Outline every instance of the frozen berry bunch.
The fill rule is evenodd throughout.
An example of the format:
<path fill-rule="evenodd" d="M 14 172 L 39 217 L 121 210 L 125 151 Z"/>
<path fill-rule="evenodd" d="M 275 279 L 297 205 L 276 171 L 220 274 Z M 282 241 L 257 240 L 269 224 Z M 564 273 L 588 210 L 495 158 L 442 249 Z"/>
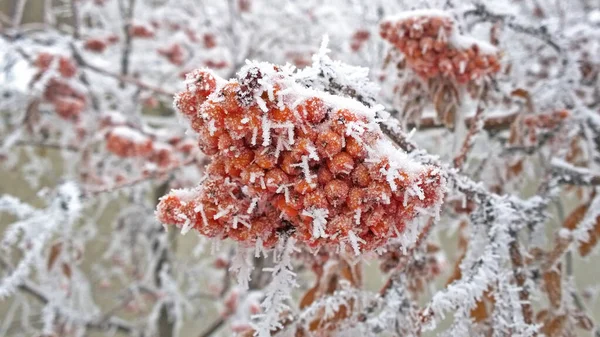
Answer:
<path fill-rule="evenodd" d="M 314 248 L 322 246 L 353 249 L 355 253 L 376 248 L 402 233 L 409 222 L 421 213 L 437 211 L 442 198 L 445 180 L 438 168 L 414 162 L 385 138 L 375 120 L 375 111 L 351 99 L 332 95 L 303 86 L 292 69 L 261 63 L 250 63 L 238 73 L 237 79 L 224 81 L 206 70 L 197 70 L 187 75 L 187 89 L 176 96 L 175 105 L 188 120 L 193 130 L 198 134 L 199 146 L 213 160 L 208 166 L 205 180 L 194 190 L 175 190 L 161 199 L 156 214 L 162 223 L 176 225 L 186 231 L 193 228 L 204 235 L 222 239 L 229 238 L 248 244 L 262 243 L 266 247 L 272 247 L 282 234 L 295 236 L 298 240 Z"/>
<path fill-rule="evenodd" d="M 119 41 L 119 36 L 112 34 L 106 37 L 90 37 L 85 40 L 83 45 L 84 49 L 85 49 L 91 52 L 100 53 L 104 52 L 110 45 L 113 45 Z"/>
<path fill-rule="evenodd" d="M 124 116 L 115 112 L 104 114 L 100 120 L 101 129 L 104 135 L 105 143 L 107 151 L 120 158 L 143 159 L 140 163 L 144 163 L 146 169 L 150 168 L 159 169 L 166 169 L 180 163 L 186 158 L 191 158 L 193 155 L 193 150 L 196 149 L 193 139 L 183 137 L 166 135 L 158 133 L 152 133 L 150 129 L 144 131 L 134 127 L 133 125 L 128 124 Z"/>
<path fill-rule="evenodd" d="M 386 19 L 380 24 L 380 35 L 405 55 L 408 66 L 424 79 L 428 79 L 440 76 L 453 79 L 462 84 L 479 79 L 489 74 L 497 73 L 500 69 L 499 54 L 496 48 L 490 44 L 460 34 L 452 17 L 443 12 L 424 10 L 420 11 L 405 12 L 400 15 Z"/>
<path fill-rule="evenodd" d="M 369 31 L 368 30 L 360 29 L 362 30 L 358 30 L 352 35 L 351 40 L 351 50 L 355 52 L 359 51 L 363 46 L 369 39 L 371 35 Z"/>
<path fill-rule="evenodd" d="M 153 142 L 151 138 L 134 129 L 127 126 L 118 126 L 110 130 L 106 135 L 106 144 L 107 150 L 116 155 L 123 158 L 132 157 L 145 157 L 150 155 L 153 151 Z"/>
<path fill-rule="evenodd" d="M 168 47 L 162 48 L 157 49 L 158 54 L 164 57 L 171 63 L 174 65 L 179 66 L 183 65 L 185 58 L 185 49 L 179 43 L 174 43 Z"/>
<path fill-rule="evenodd" d="M 69 83 L 69 79 L 73 78 L 77 72 L 77 68 L 73 60 L 65 56 L 60 56 L 42 52 L 37 57 L 35 64 L 39 71 L 36 75 L 36 80 L 41 79 L 51 68 L 56 71 L 56 75 L 50 76 L 45 84 L 43 96 L 44 100 L 51 104 L 54 108 L 58 116 L 66 120 L 78 120 L 80 115 L 86 107 L 86 101 L 85 96 L 77 90 Z"/>

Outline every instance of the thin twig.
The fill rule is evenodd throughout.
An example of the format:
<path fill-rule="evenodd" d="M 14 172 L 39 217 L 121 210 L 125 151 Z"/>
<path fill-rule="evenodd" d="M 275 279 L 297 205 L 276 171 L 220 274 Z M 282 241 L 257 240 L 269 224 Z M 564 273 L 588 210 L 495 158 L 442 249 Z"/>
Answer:
<path fill-rule="evenodd" d="M 464 12 L 464 16 L 478 16 L 482 21 L 495 22 L 500 22 L 514 31 L 534 37 L 539 39 L 550 46 L 558 53 L 562 53 L 561 47 L 555 42 L 553 37 L 545 26 L 535 27 L 516 22 L 516 17 L 512 15 L 494 13 L 487 8 L 483 3 L 476 4 L 474 9 Z"/>
<path fill-rule="evenodd" d="M 121 76 L 125 77 L 129 75 L 130 56 L 132 49 L 132 38 L 130 30 L 132 23 L 135 4 L 136 0 L 129 0 L 129 4 L 127 9 L 127 13 L 122 13 L 122 16 L 125 21 L 123 25 L 123 29 L 125 37 L 124 45 L 122 54 L 121 59 Z M 125 81 L 122 81 L 120 85 L 123 87 Z M 121 5 L 121 11 L 125 10 Z"/>
<path fill-rule="evenodd" d="M 477 109 L 476 113 L 471 124 L 468 132 L 464 140 L 459 153 L 454 159 L 454 167 L 458 169 L 462 168 L 466 160 L 468 153 L 472 147 L 474 142 L 474 139 L 479 132 L 484 126 L 482 122 L 484 118 L 484 108 L 480 105 Z"/>
<path fill-rule="evenodd" d="M 517 233 L 511 233 L 513 239 L 509 245 L 509 252 L 513 270 L 513 275 L 515 279 L 517 287 L 520 288 L 519 293 L 519 299 L 521 303 L 521 308 L 524 322 L 529 325 L 533 323 L 533 311 L 529 299 L 529 291 L 526 285 L 527 276 L 523 257 L 519 247 L 517 236 Z"/>
<path fill-rule="evenodd" d="M 73 23 L 73 36 L 75 39 L 79 39 L 81 35 L 80 32 L 80 25 L 81 27 L 79 12 L 79 7 L 78 0 L 70 0 L 70 6 Z"/>
<path fill-rule="evenodd" d="M 132 84 L 144 90 L 151 91 L 158 94 L 163 95 L 170 99 L 176 94 L 173 92 L 171 92 L 158 87 L 153 86 L 143 82 L 141 80 L 128 76 L 121 75 L 101 68 L 97 66 L 91 64 L 82 59 L 81 58 L 78 62 L 83 66 L 93 71 L 106 76 L 112 77 L 122 82 Z"/>
<path fill-rule="evenodd" d="M 27 0 L 18 0 L 14 2 L 14 5 L 12 19 L 12 24 L 13 28 L 15 28 L 19 27 L 22 21 L 25 7 L 27 2 Z"/>
<path fill-rule="evenodd" d="M 114 192 L 121 189 L 131 187 L 142 183 L 161 178 L 182 168 L 189 165 L 193 164 L 197 162 L 196 158 L 192 157 L 176 165 L 165 170 L 158 171 L 151 174 L 134 179 L 112 186 L 104 188 L 94 190 L 90 190 L 86 191 L 86 196 L 96 196 L 100 194 Z"/>
<path fill-rule="evenodd" d="M 105 331 L 115 330 L 122 333 L 129 334 L 134 333 L 134 327 L 122 320 L 113 316 L 105 317 L 99 320 L 87 320 L 81 323 L 90 329 Z M 41 303 L 46 304 L 50 302 L 47 296 L 35 285 L 27 281 L 23 281 L 19 286 L 20 290 L 30 295 Z M 56 308 L 58 315 L 70 317 L 67 313 L 61 312 L 59 308 Z"/>
<path fill-rule="evenodd" d="M 220 317 L 212 323 L 209 326 L 206 330 L 199 335 L 199 337 L 209 337 L 211 336 L 223 326 L 225 322 L 225 318 Z"/>
<path fill-rule="evenodd" d="M 32 141 L 24 141 L 20 140 L 16 142 L 15 142 L 14 146 L 25 147 L 32 147 L 45 148 L 59 150 L 64 150 L 72 152 L 78 152 L 82 150 L 78 147 L 73 145 L 66 145 L 55 143 L 36 142 Z"/>

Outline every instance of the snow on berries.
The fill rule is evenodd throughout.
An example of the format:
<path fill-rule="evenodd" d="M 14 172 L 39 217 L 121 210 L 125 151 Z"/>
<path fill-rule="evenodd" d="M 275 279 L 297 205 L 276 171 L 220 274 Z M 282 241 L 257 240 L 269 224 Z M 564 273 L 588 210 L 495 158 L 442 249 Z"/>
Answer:
<path fill-rule="evenodd" d="M 84 48 L 87 50 L 94 52 L 102 53 L 108 46 L 108 42 L 104 40 L 99 38 L 88 38 L 84 43 Z"/>
<path fill-rule="evenodd" d="M 38 71 L 35 78 L 37 80 L 44 79 L 45 83 L 43 90 L 43 97 L 45 101 L 53 106 L 57 115 L 64 120 L 77 121 L 86 107 L 86 96 L 81 92 L 73 87 L 71 80 L 77 73 L 78 69 L 74 61 L 70 58 L 66 56 L 56 55 L 45 52 L 40 52 L 36 58 L 34 64 Z"/>
<path fill-rule="evenodd" d="M 168 47 L 162 48 L 157 49 L 158 54 L 164 57 L 171 63 L 177 66 L 183 65 L 185 58 L 185 54 L 184 47 L 177 43 L 174 43 Z"/>
<path fill-rule="evenodd" d="M 204 235 L 220 239 L 231 238 L 247 245 L 260 244 L 273 247 L 281 234 L 291 235 L 312 248 L 329 247 L 352 250 L 357 253 L 372 250 L 385 244 L 390 238 L 399 236 L 418 214 L 435 214 L 439 208 L 445 188 L 445 178 L 437 168 L 414 162 L 383 135 L 375 119 L 375 111 L 350 98 L 336 96 L 304 86 L 291 66 L 276 66 L 264 63 L 249 62 L 238 74 L 236 79 L 225 81 L 208 70 L 195 70 L 186 76 L 186 89 L 175 97 L 175 105 L 198 135 L 199 147 L 213 159 L 206 169 L 207 176 L 196 189 L 174 190 L 162 198 L 157 208 L 157 216 L 161 222 L 178 226 L 184 233 L 192 228 Z"/>
<path fill-rule="evenodd" d="M 380 24 L 380 35 L 404 54 L 407 63 L 420 77 L 427 79 L 439 76 L 453 79 L 462 84 L 479 79 L 486 75 L 497 73 L 500 69 L 498 48 L 488 43 L 460 34 L 455 21 L 448 13 L 439 11 L 427 10 L 418 11 L 404 12 L 400 15 L 387 18 Z"/>
<path fill-rule="evenodd" d="M 107 133 L 106 138 L 106 145 L 108 150 L 118 156 L 123 158 L 140 156 L 139 157 L 147 156 L 151 154 L 153 150 L 153 144 L 152 139 L 136 130 L 125 126 L 117 126 Z"/>

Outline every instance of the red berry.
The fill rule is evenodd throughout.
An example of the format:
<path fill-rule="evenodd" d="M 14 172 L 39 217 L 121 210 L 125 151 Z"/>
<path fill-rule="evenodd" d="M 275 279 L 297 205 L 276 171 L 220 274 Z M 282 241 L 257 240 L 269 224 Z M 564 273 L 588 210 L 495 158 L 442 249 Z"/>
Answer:
<path fill-rule="evenodd" d="M 334 206 L 334 207 L 338 207 L 344 204 L 349 191 L 349 187 L 347 183 L 341 180 L 336 179 L 329 182 L 325 187 L 325 193 L 330 204 Z"/>

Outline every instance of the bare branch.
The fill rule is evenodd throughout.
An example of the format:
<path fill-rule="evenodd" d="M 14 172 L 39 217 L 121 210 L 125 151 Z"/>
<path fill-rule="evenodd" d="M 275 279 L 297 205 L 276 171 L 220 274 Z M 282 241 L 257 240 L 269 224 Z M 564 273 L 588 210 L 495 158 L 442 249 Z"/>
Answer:
<path fill-rule="evenodd" d="M 545 26 L 534 27 L 525 25 L 518 22 L 515 16 L 504 14 L 498 14 L 491 11 L 482 3 L 476 3 L 475 9 L 469 10 L 464 13 L 465 17 L 470 16 L 475 16 L 484 21 L 495 22 L 500 22 L 502 23 L 511 29 L 517 32 L 531 36 L 539 39 L 550 46 L 558 53 L 562 53 L 562 48 L 554 40 L 554 39 Z"/>

